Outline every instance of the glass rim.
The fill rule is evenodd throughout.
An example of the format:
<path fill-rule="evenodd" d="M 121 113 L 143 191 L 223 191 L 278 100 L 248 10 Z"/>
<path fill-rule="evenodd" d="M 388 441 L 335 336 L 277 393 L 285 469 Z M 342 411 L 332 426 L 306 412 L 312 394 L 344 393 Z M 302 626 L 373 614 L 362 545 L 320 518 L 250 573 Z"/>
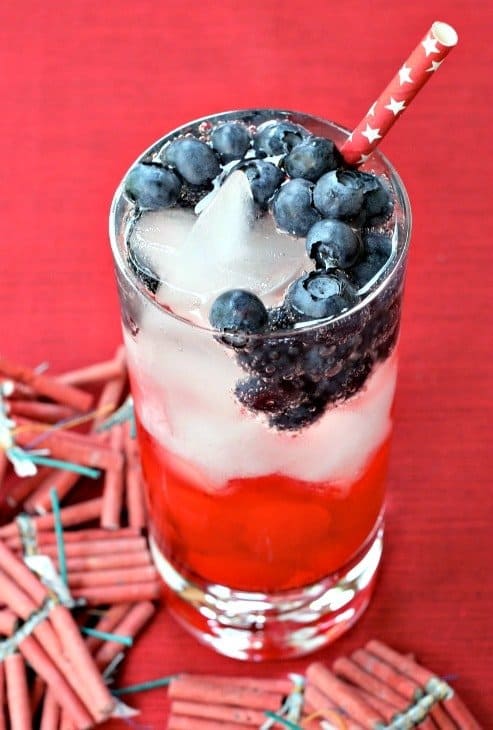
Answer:
<path fill-rule="evenodd" d="M 122 199 L 127 200 L 123 192 L 123 183 L 129 171 L 157 147 L 177 135 L 214 118 L 246 114 L 256 112 L 260 114 L 271 112 L 275 114 L 291 117 L 302 117 L 333 128 L 347 137 L 352 133 L 349 129 L 333 121 L 305 112 L 291 110 L 254 107 L 250 109 L 239 109 L 209 114 L 186 123 L 175 128 L 156 140 L 139 155 L 126 170 L 113 196 L 109 216 L 109 235 L 114 264 L 137 295 L 142 297 L 165 317 L 169 317 L 196 330 L 218 337 L 225 336 L 229 334 L 208 326 L 193 322 L 189 319 L 166 308 L 158 302 L 148 289 L 134 278 L 118 244 L 118 232 L 116 221 L 118 205 Z M 356 305 L 336 316 L 300 322 L 290 329 L 252 333 L 237 333 L 249 341 L 261 341 L 267 339 L 290 337 L 324 327 L 335 327 L 369 306 L 390 283 L 402 260 L 404 260 L 408 252 L 412 226 L 412 216 L 409 198 L 403 182 L 393 165 L 381 151 L 373 150 L 369 162 L 373 156 L 385 167 L 403 212 L 403 235 L 399 252 L 388 271 L 384 268 L 384 273 L 375 281 L 370 290 Z"/>

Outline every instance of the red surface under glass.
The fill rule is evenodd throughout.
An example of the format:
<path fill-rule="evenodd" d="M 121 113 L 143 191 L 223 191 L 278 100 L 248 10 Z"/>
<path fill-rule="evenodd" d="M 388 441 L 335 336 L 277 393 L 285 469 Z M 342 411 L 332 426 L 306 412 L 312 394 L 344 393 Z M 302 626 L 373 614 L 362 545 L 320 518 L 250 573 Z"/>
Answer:
<path fill-rule="evenodd" d="M 347 563 L 363 544 L 372 531 L 382 507 L 389 446 L 387 440 L 373 456 L 360 476 L 352 483 L 341 486 L 327 482 L 312 483 L 274 474 L 253 478 L 233 479 L 213 493 L 197 486 L 197 469 L 192 480 L 186 476 L 191 467 L 174 455 L 169 454 L 139 423 L 139 437 L 154 536 L 162 552 L 179 572 L 193 579 L 194 575 L 211 582 L 242 590 L 274 592 L 308 585 L 336 571 Z"/>

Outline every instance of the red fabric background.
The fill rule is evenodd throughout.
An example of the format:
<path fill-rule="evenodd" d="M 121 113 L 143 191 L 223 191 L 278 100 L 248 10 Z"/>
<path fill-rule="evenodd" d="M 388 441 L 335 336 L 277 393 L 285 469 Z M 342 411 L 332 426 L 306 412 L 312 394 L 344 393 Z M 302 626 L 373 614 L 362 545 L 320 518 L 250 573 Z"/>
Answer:
<path fill-rule="evenodd" d="M 415 220 L 402 339 L 401 372 L 390 484 L 386 553 L 378 590 L 367 614 L 347 636 L 319 654 L 327 661 L 375 636 L 415 653 L 439 673 L 458 675 L 456 686 L 485 728 L 493 728 L 492 671 L 492 554 L 491 423 L 492 419 L 491 274 L 491 120 L 490 116 L 493 4 L 462 0 L 404 3 L 381 0 L 307 3 L 291 0 L 131 2 L 127 0 L 2 3 L 0 11 L 1 159 L 0 190 L 1 352 L 34 365 L 47 358 L 57 372 L 110 356 L 120 339 L 117 303 L 106 231 L 108 205 L 120 176 L 141 150 L 169 129 L 190 119 L 227 108 L 269 106 L 301 109 L 354 126 L 435 18 L 451 22 L 459 31 L 461 42 L 382 145 L 408 185 Z M 132 651 L 121 681 L 127 683 L 182 670 L 268 675 L 288 669 L 282 665 L 250 667 L 219 657 L 190 639 L 164 611 Z M 165 693 L 159 690 L 133 699 L 143 711 L 138 725 L 153 729 L 164 726 Z M 290 662 L 289 669 L 302 669 L 307 662 Z"/>

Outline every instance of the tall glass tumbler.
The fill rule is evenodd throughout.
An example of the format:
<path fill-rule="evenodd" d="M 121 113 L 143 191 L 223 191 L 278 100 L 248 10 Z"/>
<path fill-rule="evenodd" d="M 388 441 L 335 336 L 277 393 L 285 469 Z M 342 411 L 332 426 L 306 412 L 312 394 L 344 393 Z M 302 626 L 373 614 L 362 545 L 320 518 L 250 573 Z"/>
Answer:
<path fill-rule="evenodd" d="M 392 239 L 392 254 L 386 266 L 372 279 L 358 304 L 335 318 L 302 324 L 290 330 L 248 335 L 235 343 L 225 342 L 212 327 L 200 326 L 158 304 L 152 292 L 135 275 L 128 254 L 128 236 L 135 218 L 134 207 L 118 187 L 111 210 L 110 234 L 122 311 L 123 330 L 137 423 L 140 452 L 147 495 L 152 552 L 165 586 L 167 606 L 185 627 L 206 644 L 233 658 L 258 660 L 306 654 L 333 640 L 354 623 L 369 603 L 382 553 L 384 496 L 397 365 L 396 353 L 410 224 L 410 209 L 406 192 L 395 170 L 382 154 L 375 152 L 363 168 L 385 178 L 393 196 L 393 214 L 381 229 Z M 263 375 L 289 361 L 292 381 L 317 383 L 317 363 L 323 359 L 325 391 L 333 394 L 322 405 L 310 400 L 313 418 L 307 426 L 300 415 L 300 428 L 275 428 L 267 418 L 244 407 L 237 397 L 239 384 L 245 383 L 245 356 L 252 367 L 264 367 Z M 272 118 L 292 121 L 340 146 L 349 133 L 334 123 L 300 113 L 272 110 L 251 110 L 220 114 L 190 123 L 155 143 L 138 159 L 147 160 L 169 140 L 187 133 L 194 134 L 230 119 L 254 126 Z M 264 412 L 277 412 L 279 392 L 266 390 Z"/>

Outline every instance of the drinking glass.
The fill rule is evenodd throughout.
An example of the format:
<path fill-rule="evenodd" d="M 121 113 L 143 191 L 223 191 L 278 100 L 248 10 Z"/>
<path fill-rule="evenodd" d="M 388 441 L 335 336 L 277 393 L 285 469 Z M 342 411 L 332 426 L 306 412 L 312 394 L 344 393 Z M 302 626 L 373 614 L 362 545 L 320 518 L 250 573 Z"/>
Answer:
<path fill-rule="evenodd" d="M 152 293 L 134 275 L 128 259 L 127 238 L 134 221 L 134 208 L 119 185 L 111 208 L 110 231 L 148 507 L 152 555 L 163 580 L 168 608 L 194 636 L 223 654 L 240 659 L 259 660 L 306 654 L 335 639 L 356 621 L 370 601 L 382 553 L 384 497 L 397 366 L 397 343 L 410 225 L 410 210 L 407 195 L 399 176 L 383 155 L 376 151 L 362 168 L 384 177 L 393 193 L 393 215 L 381 228 L 392 240 L 392 255 L 384 269 L 368 285 L 366 295 L 354 308 L 332 319 L 306 323 L 289 330 L 248 335 L 234 342 L 159 305 Z M 246 377 L 241 356 L 256 357 L 260 367 L 278 368 L 288 358 L 291 378 L 297 388 L 308 367 L 314 382 L 317 356 L 333 360 L 333 370 L 325 385 L 334 393 L 309 425 L 286 429 L 272 427 L 266 418 L 243 407 L 234 394 Z M 349 132 L 336 124 L 305 114 L 276 110 L 250 110 L 225 113 L 200 119 L 170 133 L 146 150 L 139 160 L 148 160 L 168 140 L 192 131 L 196 136 L 219 122 L 238 119 L 254 127 L 268 119 L 284 119 L 302 125 L 315 135 L 329 137 L 340 147 Z M 275 389 L 263 407 L 266 413 L 277 408 Z"/>

